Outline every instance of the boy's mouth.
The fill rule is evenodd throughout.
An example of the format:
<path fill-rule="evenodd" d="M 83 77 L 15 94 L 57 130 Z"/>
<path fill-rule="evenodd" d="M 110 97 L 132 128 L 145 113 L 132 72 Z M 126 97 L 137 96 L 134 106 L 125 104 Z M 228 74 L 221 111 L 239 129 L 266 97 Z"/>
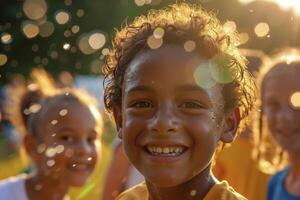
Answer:
<path fill-rule="evenodd" d="M 186 151 L 187 148 L 183 146 L 161 146 L 147 145 L 146 147 L 145 145 L 145 150 L 150 154 L 154 156 L 174 157 L 178 156 L 182 154 Z"/>

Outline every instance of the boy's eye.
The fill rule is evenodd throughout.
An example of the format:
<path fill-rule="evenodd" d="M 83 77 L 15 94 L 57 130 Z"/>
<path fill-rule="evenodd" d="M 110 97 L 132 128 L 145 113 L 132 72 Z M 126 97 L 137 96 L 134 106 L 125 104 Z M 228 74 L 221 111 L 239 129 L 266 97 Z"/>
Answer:
<path fill-rule="evenodd" d="M 137 108 L 137 109 L 142 108 L 149 108 L 153 107 L 152 103 L 148 101 L 135 101 L 137 102 L 132 102 L 134 103 L 130 104 L 130 107 Z"/>
<path fill-rule="evenodd" d="M 179 105 L 179 107 L 189 109 L 198 109 L 203 108 L 202 104 L 198 102 L 188 101 L 186 102 L 184 102 Z"/>
<path fill-rule="evenodd" d="M 94 143 L 96 141 L 97 137 L 95 136 L 91 136 L 87 138 L 87 141 L 90 143 Z"/>
<path fill-rule="evenodd" d="M 61 136 L 60 138 L 62 141 L 70 143 L 74 141 L 74 137 L 72 136 L 66 135 Z"/>

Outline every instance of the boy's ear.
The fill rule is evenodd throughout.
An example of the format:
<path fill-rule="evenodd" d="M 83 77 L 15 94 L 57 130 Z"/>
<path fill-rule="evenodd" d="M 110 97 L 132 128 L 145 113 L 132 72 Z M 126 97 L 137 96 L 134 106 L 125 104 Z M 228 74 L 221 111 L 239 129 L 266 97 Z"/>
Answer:
<path fill-rule="evenodd" d="M 30 133 L 26 133 L 26 134 L 23 139 L 24 147 L 28 155 L 29 153 L 30 157 L 34 159 L 37 158 L 38 154 L 37 147 L 38 149 L 38 144 L 36 140 Z"/>
<path fill-rule="evenodd" d="M 226 115 L 225 122 L 225 130 L 222 134 L 220 140 L 225 143 L 229 143 L 233 142 L 234 138 L 235 138 L 236 134 L 240 121 L 240 113 L 239 108 L 235 108 L 235 109 L 231 111 L 231 112 Z"/>
<path fill-rule="evenodd" d="M 114 105 L 112 109 L 115 122 L 117 130 L 118 137 L 121 139 L 122 139 L 122 115 L 121 108 L 118 106 Z"/>

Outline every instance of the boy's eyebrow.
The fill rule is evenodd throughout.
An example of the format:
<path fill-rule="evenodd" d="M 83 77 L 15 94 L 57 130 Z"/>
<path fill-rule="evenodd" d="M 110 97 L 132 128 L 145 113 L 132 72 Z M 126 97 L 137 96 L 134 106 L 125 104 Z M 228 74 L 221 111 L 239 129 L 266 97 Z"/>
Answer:
<path fill-rule="evenodd" d="M 177 90 L 182 91 L 197 91 L 203 93 L 208 96 L 209 96 L 206 90 L 197 85 L 181 85 L 183 86 L 179 86 L 177 89 Z"/>
<path fill-rule="evenodd" d="M 128 93 L 132 92 L 145 91 L 151 91 L 151 88 L 148 87 L 143 85 L 138 85 L 140 86 L 135 86 L 128 89 L 127 92 Z"/>

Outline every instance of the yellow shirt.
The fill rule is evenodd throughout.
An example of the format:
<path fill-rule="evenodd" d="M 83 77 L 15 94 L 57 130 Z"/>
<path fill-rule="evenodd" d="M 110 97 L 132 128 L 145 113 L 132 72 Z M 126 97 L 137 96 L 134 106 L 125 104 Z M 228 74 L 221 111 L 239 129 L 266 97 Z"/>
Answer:
<path fill-rule="evenodd" d="M 207 194 L 203 200 L 248 200 L 242 196 L 234 191 L 233 188 L 228 185 L 226 181 L 222 181 L 214 185 L 211 189 Z M 142 183 L 124 192 L 118 196 L 115 200 L 148 200 L 149 196 L 147 188 L 145 183 Z"/>
<path fill-rule="evenodd" d="M 251 156 L 253 145 L 251 141 L 243 138 L 237 138 L 235 142 L 228 148 L 223 149 L 221 153 L 217 156 L 216 163 L 213 169 L 213 174 L 220 180 L 226 180 L 236 191 L 244 196 L 249 199 L 258 200 L 265 200 L 266 198 L 267 185 L 269 177 L 269 175 L 265 174 L 258 169 L 257 165 Z"/>

